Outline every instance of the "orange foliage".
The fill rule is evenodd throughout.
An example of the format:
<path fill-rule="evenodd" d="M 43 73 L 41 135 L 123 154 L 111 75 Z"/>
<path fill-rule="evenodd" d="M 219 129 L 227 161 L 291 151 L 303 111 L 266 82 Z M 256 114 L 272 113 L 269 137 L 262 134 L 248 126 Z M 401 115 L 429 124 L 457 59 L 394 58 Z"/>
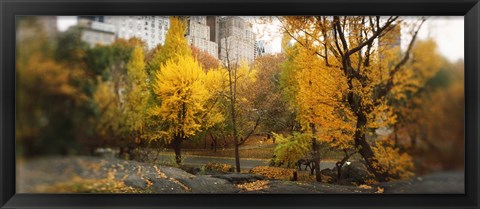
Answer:
<path fill-rule="evenodd" d="M 220 65 L 220 61 L 216 58 L 212 56 L 207 52 L 201 50 L 197 48 L 192 46 L 191 49 L 193 57 L 201 64 L 203 69 L 207 71 L 211 69 L 217 69 Z"/>

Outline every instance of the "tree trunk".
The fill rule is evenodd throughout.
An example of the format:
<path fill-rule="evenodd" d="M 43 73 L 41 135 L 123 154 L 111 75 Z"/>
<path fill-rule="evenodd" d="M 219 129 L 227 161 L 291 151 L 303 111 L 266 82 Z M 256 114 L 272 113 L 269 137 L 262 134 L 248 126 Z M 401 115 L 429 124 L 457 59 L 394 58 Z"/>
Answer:
<path fill-rule="evenodd" d="M 172 146 L 174 150 L 175 154 L 175 159 L 176 163 L 180 166 L 182 162 L 181 151 L 181 144 L 183 140 L 180 136 L 175 136 L 172 142 Z"/>
<path fill-rule="evenodd" d="M 370 145 L 366 140 L 365 133 L 362 131 L 365 129 L 366 123 L 366 116 L 364 115 L 360 115 L 357 120 L 357 128 L 355 132 L 355 145 L 359 148 L 359 152 L 364 159 L 366 163 L 367 168 L 376 178 L 379 182 L 384 182 L 389 178 L 388 173 L 381 168 L 375 167 L 374 164 L 378 165 L 378 161 L 375 157 Z"/>
<path fill-rule="evenodd" d="M 316 139 L 316 129 L 315 124 L 311 123 L 310 125 L 312 129 L 312 135 L 313 133 L 312 142 L 313 157 L 314 163 L 314 167 L 316 180 L 317 182 L 321 182 L 320 165 L 320 157 L 319 146 Z"/>
<path fill-rule="evenodd" d="M 394 146 L 395 148 L 399 148 L 400 147 L 398 133 L 398 128 L 396 123 L 393 127 L 394 128 L 393 132 L 394 130 Z"/>
<path fill-rule="evenodd" d="M 207 150 L 207 140 L 208 136 L 209 135 L 205 134 L 204 141 L 204 149 Z"/>
<path fill-rule="evenodd" d="M 336 163 L 337 173 L 337 181 L 338 183 L 341 179 L 342 171 L 343 164 L 339 162 Z"/>
<path fill-rule="evenodd" d="M 236 122 L 236 113 L 235 108 L 236 98 L 236 94 L 233 81 L 232 78 L 232 70 L 229 70 L 229 74 L 230 100 L 230 107 L 232 122 L 233 133 L 235 149 L 235 158 L 236 172 L 240 172 L 240 165 L 239 146 L 238 135 L 237 131 Z"/>
<path fill-rule="evenodd" d="M 212 134 L 211 136 L 213 141 L 212 140 L 213 143 L 213 145 L 214 153 L 218 152 L 217 151 L 217 138 L 215 138 Z"/>
<path fill-rule="evenodd" d="M 235 145 L 235 158 L 236 168 L 236 172 L 240 173 L 240 160 L 239 151 L 238 138 L 236 137 L 234 137 Z"/>

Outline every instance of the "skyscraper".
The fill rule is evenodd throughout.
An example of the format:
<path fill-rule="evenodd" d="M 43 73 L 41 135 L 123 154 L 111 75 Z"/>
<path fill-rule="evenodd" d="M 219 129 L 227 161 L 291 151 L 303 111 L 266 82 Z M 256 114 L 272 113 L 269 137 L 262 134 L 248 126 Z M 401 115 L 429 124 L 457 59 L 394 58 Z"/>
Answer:
<path fill-rule="evenodd" d="M 216 42 L 211 40 L 211 34 L 212 30 L 211 30 L 209 25 L 207 25 L 207 16 L 190 16 L 187 20 L 187 26 L 186 37 L 190 45 L 199 48 L 199 49 L 208 53 L 213 57 L 218 58 L 218 46 Z"/>
<path fill-rule="evenodd" d="M 207 25 L 209 26 L 210 32 L 210 41 L 212 41 L 218 44 L 219 42 L 219 21 L 220 17 L 216 16 L 207 16 Z"/>
<path fill-rule="evenodd" d="M 44 16 L 30 17 L 26 16 L 24 17 L 19 17 L 17 22 L 16 33 L 16 41 L 22 41 L 27 38 L 31 38 L 39 35 L 39 31 L 48 38 L 52 38 L 56 36 L 58 31 L 57 30 L 57 17 L 53 16 Z M 31 26 L 27 27 L 19 27 L 18 24 L 21 21 L 26 19 L 28 18 L 35 19 L 35 22 L 38 24 L 33 27 Z"/>
<path fill-rule="evenodd" d="M 117 38 L 129 39 L 133 37 L 137 37 L 144 41 L 149 49 L 155 48 L 159 44 L 163 44 L 165 41 L 165 36 L 167 31 L 169 27 L 169 17 L 165 16 L 105 16 L 104 21 L 115 26 L 116 31 L 115 31 Z"/>
<path fill-rule="evenodd" d="M 259 40 L 255 42 L 255 48 L 254 57 L 256 58 L 261 56 L 265 54 L 266 52 L 266 50 L 265 45 L 266 45 L 264 40 Z"/>
<path fill-rule="evenodd" d="M 114 42 L 115 38 L 115 26 L 98 21 L 95 21 L 99 19 L 94 19 L 86 17 L 79 17 L 78 20 L 77 27 L 81 29 L 81 39 L 92 47 L 96 45 L 108 45 Z"/>
<path fill-rule="evenodd" d="M 254 61 L 255 55 L 255 41 L 256 36 L 253 31 L 252 24 L 246 21 L 242 18 L 237 16 L 228 16 L 224 17 L 221 17 L 219 21 L 219 46 L 220 50 L 219 54 L 221 62 L 228 64 L 227 61 L 231 63 L 236 63 L 244 61 L 251 63 Z"/>

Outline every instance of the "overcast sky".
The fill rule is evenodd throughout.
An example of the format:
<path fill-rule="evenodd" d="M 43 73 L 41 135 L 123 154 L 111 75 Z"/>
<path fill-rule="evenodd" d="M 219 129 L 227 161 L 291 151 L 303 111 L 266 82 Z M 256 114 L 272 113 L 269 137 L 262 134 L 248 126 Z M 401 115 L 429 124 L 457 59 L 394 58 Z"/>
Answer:
<path fill-rule="evenodd" d="M 456 16 L 454 17 L 430 17 L 424 25 L 419 33 L 419 38 L 424 39 L 430 37 L 436 40 L 439 52 L 448 59 L 453 62 L 459 59 L 464 59 L 464 16 Z M 257 33 L 261 32 L 265 34 L 259 34 L 258 37 L 267 41 L 267 45 L 266 47 L 269 52 L 280 52 L 281 48 L 281 34 L 278 34 L 277 30 L 278 26 L 272 25 L 268 26 L 267 30 L 262 29 L 266 26 L 255 24 L 254 29 Z M 57 26 L 59 30 L 63 31 L 72 25 L 76 24 L 76 17 L 65 17 L 63 16 L 58 18 Z"/>

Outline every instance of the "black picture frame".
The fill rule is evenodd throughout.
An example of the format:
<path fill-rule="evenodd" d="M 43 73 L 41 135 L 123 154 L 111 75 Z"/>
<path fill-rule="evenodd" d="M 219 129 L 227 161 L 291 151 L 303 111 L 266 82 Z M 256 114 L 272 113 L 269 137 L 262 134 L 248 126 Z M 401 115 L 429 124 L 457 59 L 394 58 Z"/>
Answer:
<path fill-rule="evenodd" d="M 181 0 L 101 0 L 71 0 L 67 1 L 55 0 L 0 0 L 0 67 L 0 138 L 0 208 L 6 208 L 157 208 L 313 208 L 479 208 L 479 139 L 479 85 L 480 79 L 478 71 L 480 67 L 480 4 L 478 0 L 310 0 Z M 465 20 L 465 178 L 465 194 L 374 195 L 344 194 L 304 194 L 300 195 L 288 194 L 218 194 L 212 195 L 200 194 L 141 195 L 127 194 L 15 194 L 15 15 L 22 15 L 316 15 L 393 15 L 464 16 Z"/>

